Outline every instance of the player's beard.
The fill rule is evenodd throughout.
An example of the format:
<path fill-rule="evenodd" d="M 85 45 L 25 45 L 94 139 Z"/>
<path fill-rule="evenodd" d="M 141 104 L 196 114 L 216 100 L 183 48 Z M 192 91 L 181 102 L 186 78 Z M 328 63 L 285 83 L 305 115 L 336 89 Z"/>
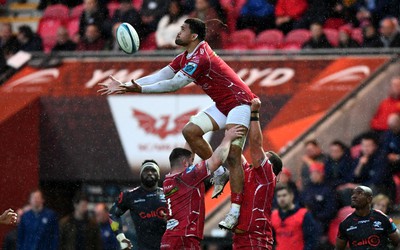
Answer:
<path fill-rule="evenodd" d="M 142 184 L 146 187 L 151 188 L 157 185 L 158 181 L 158 179 L 157 178 L 153 178 L 150 176 L 146 176 L 148 177 L 141 176 L 141 180 Z"/>
<path fill-rule="evenodd" d="M 186 46 L 189 44 L 187 43 L 186 43 L 182 40 L 180 38 L 176 38 L 175 40 L 175 44 L 179 45 L 180 46 Z"/>

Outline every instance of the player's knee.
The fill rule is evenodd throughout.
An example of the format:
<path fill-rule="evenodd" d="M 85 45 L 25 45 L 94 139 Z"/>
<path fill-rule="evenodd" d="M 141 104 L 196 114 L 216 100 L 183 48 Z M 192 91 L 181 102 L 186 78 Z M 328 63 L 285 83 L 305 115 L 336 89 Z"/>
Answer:
<path fill-rule="evenodd" d="M 196 138 L 200 137 L 204 135 L 204 133 L 200 127 L 190 122 L 186 124 L 182 131 L 182 133 L 186 141 L 190 141 Z"/>

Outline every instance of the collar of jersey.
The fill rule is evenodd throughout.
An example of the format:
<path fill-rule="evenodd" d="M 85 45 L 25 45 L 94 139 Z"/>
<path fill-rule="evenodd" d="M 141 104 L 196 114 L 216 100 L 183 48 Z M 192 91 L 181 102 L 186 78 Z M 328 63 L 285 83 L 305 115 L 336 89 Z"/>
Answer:
<path fill-rule="evenodd" d="M 205 43 L 205 41 L 201 41 L 191 53 L 186 55 L 187 60 L 188 59 L 192 57 L 192 56 L 197 50 L 201 45 Z"/>

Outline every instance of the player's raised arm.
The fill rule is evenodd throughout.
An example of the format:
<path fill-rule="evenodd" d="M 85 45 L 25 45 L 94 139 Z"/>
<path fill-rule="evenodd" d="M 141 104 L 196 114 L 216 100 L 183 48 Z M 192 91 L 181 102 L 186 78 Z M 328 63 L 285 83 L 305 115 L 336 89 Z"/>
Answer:
<path fill-rule="evenodd" d="M 239 125 L 237 125 L 228 130 L 225 131 L 225 135 L 221 143 L 217 148 L 212 155 L 207 161 L 207 165 L 210 171 L 213 172 L 223 163 L 224 163 L 227 158 L 229 152 L 230 146 L 232 141 L 243 136 L 245 136 L 244 132 L 244 128 Z"/>
<path fill-rule="evenodd" d="M 256 167 L 260 166 L 264 160 L 266 156 L 263 147 L 263 137 L 259 121 L 259 111 L 261 106 L 261 102 L 258 98 L 254 98 L 251 102 L 251 112 L 249 137 L 250 153 L 253 165 Z"/>
<path fill-rule="evenodd" d="M 121 193 L 120 196 L 119 201 L 114 203 L 109 213 L 109 219 L 111 228 L 114 233 L 115 234 L 118 241 L 120 243 L 121 249 L 125 250 L 128 249 L 128 250 L 132 249 L 132 245 L 130 241 L 127 239 L 122 231 L 122 225 L 121 216 L 128 210 L 124 208 L 120 208 L 123 201 L 123 197 L 124 193 Z"/>

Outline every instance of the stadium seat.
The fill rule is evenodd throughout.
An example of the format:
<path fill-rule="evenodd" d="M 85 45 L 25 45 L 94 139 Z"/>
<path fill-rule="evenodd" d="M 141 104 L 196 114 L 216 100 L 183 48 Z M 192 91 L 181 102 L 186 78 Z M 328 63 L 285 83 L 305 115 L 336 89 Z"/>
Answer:
<path fill-rule="evenodd" d="M 66 26 L 68 33 L 71 38 L 78 33 L 79 29 L 79 25 L 80 21 L 79 17 L 74 17 L 76 18 L 70 18 L 67 23 Z"/>
<path fill-rule="evenodd" d="M 361 45 L 362 45 L 363 41 L 363 36 L 362 29 L 360 28 L 355 28 L 352 30 L 351 37 L 351 38 Z"/>
<path fill-rule="evenodd" d="M 71 9 L 70 13 L 69 18 L 80 18 L 80 15 L 81 17 L 83 10 L 84 12 L 84 8 L 83 4 L 79 4 L 81 5 L 78 5 Z"/>
<path fill-rule="evenodd" d="M 62 4 L 54 4 L 56 5 L 51 5 L 47 7 L 44 11 L 42 18 L 46 18 L 47 19 L 51 18 L 55 19 L 59 19 L 63 21 L 65 21 L 69 16 L 69 8 L 66 6 Z"/>
<path fill-rule="evenodd" d="M 298 51 L 302 49 L 302 44 L 294 43 L 287 43 L 289 44 L 284 44 L 281 48 L 282 50 L 291 51 Z"/>
<path fill-rule="evenodd" d="M 42 18 L 39 23 L 37 32 L 41 38 L 42 38 L 43 42 L 44 51 L 47 52 L 51 51 L 52 47 L 56 44 L 56 40 L 57 32 L 58 28 L 63 25 L 63 24 L 62 20 L 58 19 L 50 18 Z"/>
<path fill-rule="evenodd" d="M 323 31 L 326 37 L 329 42 L 333 47 L 337 47 L 339 43 L 339 39 L 338 30 L 334 29 L 332 29 L 324 28 Z"/>
<path fill-rule="evenodd" d="M 301 48 L 303 44 L 311 38 L 311 35 L 309 30 L 305 29 L 297 29 L 289 32 L 286 36 L 284 40 L 284 47 L 287 48 Z"/>
<path fill-rule="evenodd" d="M 226 44 L 224 45 L 224 49 L 231 50 L 243 50 L 250 49 L 253 47 L 256 35 L 255 34 L 252 30 L 248 29 L 244 29 L 242 30 L 238 30 L 231 33 Z"/>
<path fill-rule="evenodd" d="M 272 30 L 266 30 L 258 34 L 256 38 L 255 37 L 254 49 L 269 49 L 267 48 L 273 49 L 280 48 L 282 45 L 284 37 L 283 33 L 279 30 L 275 29 L 270 29 Z"/>
<path fill-rule="evenodd" d="M 113 17 L 114 14 L 117 9 L 119 8 L 120 4 L 115 2 L 111 2 L 107 4 L 107 6 L 109 13 L 109 17 Z"/>
<path fill-rule="evenodd" d="M 324 29 L 335 29 L 337 30 L 342 26 L 346 24 L 345 20 L 341 18 L 328 18 L 325 22 L 323 26 Z"/>
<path fill-rule="evenodd" d="M 141 50 L 148 50 L 146 51 L 156 50 L 157 48 L 156 40 L 155 36 L 155 32 L 154 32 L 150 34 L 142 41 L 141 40 L 140 49 Z"/>

